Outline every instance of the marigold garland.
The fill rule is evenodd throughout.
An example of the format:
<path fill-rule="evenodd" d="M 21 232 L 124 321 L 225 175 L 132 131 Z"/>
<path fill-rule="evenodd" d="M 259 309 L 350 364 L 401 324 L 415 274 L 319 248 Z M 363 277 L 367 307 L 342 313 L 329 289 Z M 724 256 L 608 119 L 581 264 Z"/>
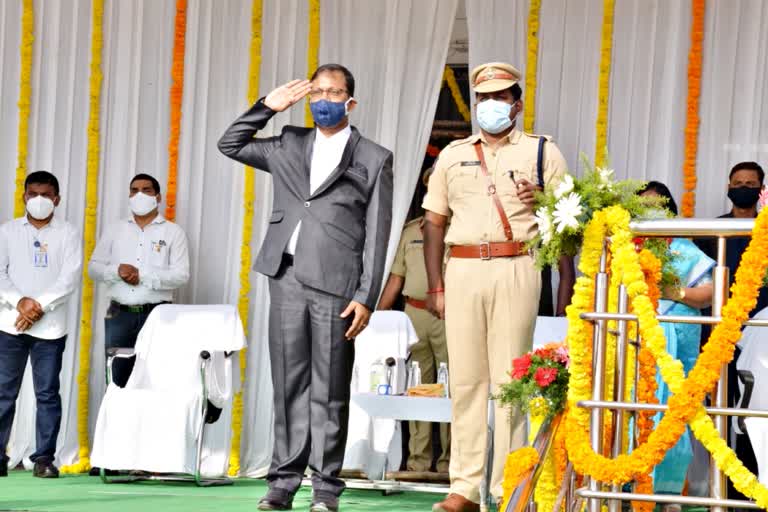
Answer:
<path fill-rule="evenodd" d="M 515 489 L 535 466 L 539 462 L 539 458 L 537 450 L 531 447 L 522 447 L 508 454 L 505 462 L 502 487 L 503 491 L 502 503 L 507 503 L 511 497 Z"/>
<path fill-rule="evenodd" d="M 702 406 L 703 398 L 718 380 L 722 365 L 732 359 L 735 345 L 741 335 L 741 326 L 754 306 L 758 291 L 762 284 L 762 271 L 768 262 L 768 214 L 761 213 L 756 220 L 751 242 L 743 255 L 732 290 L 732 297 L 723 309 L 722 320 L 714 329 L 709 340 L 686 380 L 681 363 L 666 353 L 666 341 L 648 296 L 648 289 L 631 238 L 628 213 L 620 207 L 611 207 L 598 212 L 586 228 L 580 270 L 585 274 L 577 280 L 573 305 L 568 309 L 570 354 L 572 358 L 572 375 L 577 375 L 569 388 L 569 414 L 567 424 L 567 443 L 569 455 L 577 470 L 605 482 L 624 483 L 648 471 L 663 458 L 667 450 L 674 445 L 685 430 L 686 422 L 690 422 L 693 431 L 740 492 L 753 499 L 763 508 L 768 507 L 768 491 L 742 464 L 721 438 Z M 587 330 L 579 316 L 589 304 L 589 298 L 594 289 L 593 277 L 596 271 L 604 237 L 609 233 L 615 256 L 613 270 L 622 273 L 622 281 L 627 287 L 633 310 L 638 315 L 641 333 L 673 395 L 668 402 L 669 409 L 646 443 L 639 446 L 631 454 L 609 459 L 593 452 L 589 443 L 589 412 L 575 406 L 578 401 L 589 398 L 591 391 L 591 340 L 582 337 Z"/>
<path fill-rule="evenodd" d="M 443 81 L 448 87 L 457 108 L 464 121 L 469 123 L 471 120 L 471 114 L 469 109 L 463 98 L 456 79 L 453 69 L 449 66 L 445 66 L 443 76 Z"/>
<path fill-rule="evenodd" d="M 307 71 L 307 76 L 310 77 L 319 65 L 320 24 L 320 0 L 308 0 L 309 11 L 308 36 Z M 310 107 L 308 102 L 305 103 L 305 122 L 306 126 L 310 127 L 314 126 L 314 123 Z"/>
<path fill-rule="evenodd" d="M 177 179 L 178 168 L 179 144 L 182 111 L 183 83 L 184 79 L 185 43 L 187 0 L 177 0 L 175 18 L 173 56 L 171 71 L 172 81 L 170 91 L 170 132 L 168 150 L 169 157 L 166 196 L 166 205 L 165 216 L 169 221 L 174 221 L 176 217 Z"/>
<path fill-rule="evenodd" d="M 534 129 L 535 117 L 535 104 L 537 80 L 537 72 L 540 18 L 541 0 L 531 0 L 530 3 L 528 16 L 527 47 L 527 54 L 525 84 L 525 92 L 523 122 L 524 131 L 532 133 Z"/>
<path fill-rule="evenodd" d="M 691 0 L 692 9 L 691 32 L 690 36 L 691 42 L 688 58 L 688 85 L 686 119 L 684 151 L 683 174 L 684 193 L 682 199 L 681 209 L 683 217 L 693 217 L 695 213 L 695 191 L 697 182 L 696 169 L 696 163 L 698 147 L 699 103 L 701 92 L 701 81 L 702 71 L 705 10 L 705 0 Z"/>
<path fill-rule="evenodd" d="M 17 161 L 15 184 L 14 209 L 14 217 L 24 216 L 25 206 L 23 198 L 24 192 L 24 184 L 27 174 L 28 139 L 32 89 L 31 83 L 32 77 L 34 31 L 34 7 L 33 0 L 23 0 L 21 23 L 20 68 L 19 98 L 17 103 L 19 115 L 18 122 Z"/>
<path fill-rule="evenodd" d="M 601 51 L 598 85 L 598 107 L 596 125 L 595 167 L 604 167 L 607 159 L 608 112 L 610 96 L 610 82 L 614 8 L 614 0 L 603 0 L 603 13 Z"/>
<path fill-rule="evenodd" d="M 245 167 L 243 195 L 243 219 L 240 268 L 239 276 L 240 282 L 238 305 L 239 314 L 247 336 L 248 330 L 252 232 L 255 195 L 255 172 L 253 168 Z M 251 105 L 258 99 L 259 93 L 262 35 L 262 19 L 263 9 L 262 0 L 252 0 L 251 33 L 248 96 L 248 101 Z M 242 389 L 234 395 L 232 410 L 232 435 L 228 475 L 237 476 L 240 471 L 240 455 L 243 409 Z M 244 382 L 246 374 L 247 352 L 245 348 L 239 353 L 240 373 L 241 382 Z"/>
<path fill-rule="evenodd" d="M 96 241 L 99 166 L 100 154 L 100 107 L 102 76 L 101 62 L 102 60 L 104 0 L 93 0 L 92 9 L 91 47 L 89 89 L 89 109 L 86 178 L 86 203 L 83 236 L 84 236 L 84 260 L 88 262 L 94 249 Z M 89 431 L 89 382 L 92 333 L 93 297 L 93 284 L 84 265 L 83 271 L 79 349 L 79 367 L 77 380 L 78 388 L 78 424 L 79 460 L 74 464 L 61 467 L 61 473 L 81 473 L 90 470 Z"/>
<path fill-rule="evenodd" d="M 656 396 L 657 385 L 656 380 L 656 370 L 655 359 L 642 339 L 641 340 L 639 367 L 640 377 L 638 381 L 637 397 L 639 403 L 658 404 Z M 648 296 L 652 303 L 654 310 L 658 310 L 659 301 L 661 297 L 661 292 L 658 284 L 661 280 L 662 272 L 662 263 L 649 249 L 642 249 L 639 254 L 640 263 L 648 289 Z M 649 411 L 638 411 L 637 418 L 638 444 L 646 443 L 654 427 L 653 417 L 655 412 Z M 650 473 L 637 475 L 635 482 L 635 492 L 643 494 L 653 494 L 653 479 Z M 637 512 L 651 512 L 655 507 L 655 503 L 643 501 L 632 501 L 632 507 Z"/>

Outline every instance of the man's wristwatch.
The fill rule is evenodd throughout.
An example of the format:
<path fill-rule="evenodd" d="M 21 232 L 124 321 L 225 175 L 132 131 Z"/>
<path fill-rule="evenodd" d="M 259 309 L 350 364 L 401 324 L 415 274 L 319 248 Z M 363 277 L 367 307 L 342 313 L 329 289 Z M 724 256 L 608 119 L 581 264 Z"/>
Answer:
<path fill-rule="evenodd" d="M 678 289 L 678 293 L 677 302 L 682 302 L 685 298 L 686 297 L 685 288 L 682 287 Z"/>

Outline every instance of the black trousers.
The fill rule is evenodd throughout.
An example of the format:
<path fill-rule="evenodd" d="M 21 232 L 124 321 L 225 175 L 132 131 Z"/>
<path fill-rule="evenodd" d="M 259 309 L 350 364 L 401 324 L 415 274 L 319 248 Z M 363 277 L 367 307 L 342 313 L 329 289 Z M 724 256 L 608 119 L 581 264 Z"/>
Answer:
<path fill-rule="evenodd" d="M 307 466 L 311 469 L 314 490 L 329 491 L 339 496 L 346 486 L 338 477 L 342 466 L 347 435 L 351 378 L 354 359 L 354 343 L 344 338 L 352 319 L 341 319 L 340 315 L 348 304 L 349 300 L 306 287 L 296 280 L 293 267 L 285 261 L 279 274 L 270 280 L 269 345 L 274 397 L 274 446 L 271 466 L 267 477 L 270 487 L 277 487 L 293 493 L 298 489 Z"/>

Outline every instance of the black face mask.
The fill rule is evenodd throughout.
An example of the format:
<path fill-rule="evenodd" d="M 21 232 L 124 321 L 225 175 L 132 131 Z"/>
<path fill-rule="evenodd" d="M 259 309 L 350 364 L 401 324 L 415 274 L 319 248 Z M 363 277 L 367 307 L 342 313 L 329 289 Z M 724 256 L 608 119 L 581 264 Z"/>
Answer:
<path fill-rule="evenodd" d="M 728 197 L 737 208 L 750 208 L 756 205 L 758 201 L 760 192 L 760 188 L 754 188 L 746 186 L 734 187 L 728 189 Z"/>

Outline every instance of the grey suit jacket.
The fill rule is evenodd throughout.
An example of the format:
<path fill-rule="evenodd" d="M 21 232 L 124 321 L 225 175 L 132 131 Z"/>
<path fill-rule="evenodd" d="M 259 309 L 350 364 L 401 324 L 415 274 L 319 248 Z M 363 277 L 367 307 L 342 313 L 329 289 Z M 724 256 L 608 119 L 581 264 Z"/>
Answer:
<path fill-rule="evenodd" d="M 229 127 L 218 142 L 218 149 L 227 156 L 245 164 L 272 174 L 274 199 L 269 228 L 255 263 L 255 270 L 272 278 L 278 273 L 284 251 L 299 221 L 302 223 L 294 260 L 295 275 L 301 284 L 356 301 L 374 310 L 382 283 L 391 224 L 393 176 L 392 168 L 393 156 L 390 151 L 361 136 L 354 126 L 338 166 L 314 193 L 310 193 L 310 169 L 315 133 L 314 129 L 291 126 L 284 127 L 280 136 L 266 138 L 254 138 L 275 113 L 260 100 Z"/>

